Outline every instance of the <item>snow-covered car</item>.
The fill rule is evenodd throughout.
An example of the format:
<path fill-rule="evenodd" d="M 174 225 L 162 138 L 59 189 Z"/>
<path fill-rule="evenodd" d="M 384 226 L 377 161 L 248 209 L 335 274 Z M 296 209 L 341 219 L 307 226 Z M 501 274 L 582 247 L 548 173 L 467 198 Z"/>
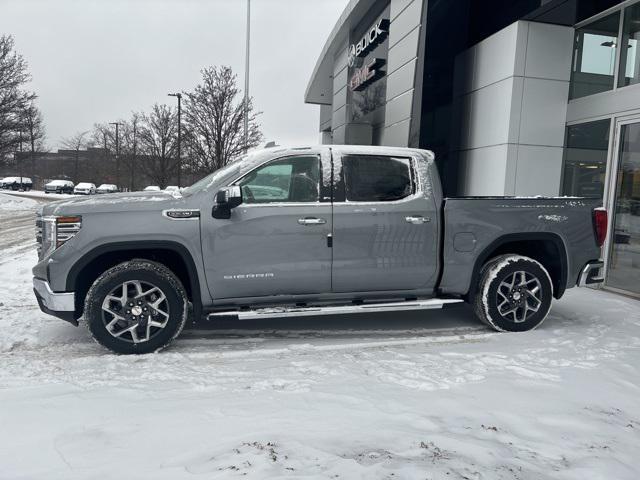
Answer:
<path fill-rule="evenodd" d="M 77 195 L 92 195 L 96 193 L 96 185 L 92 183 L 84 182 L 80 182 L 75 186 L 74 191 L 73 193 Z"/>
<path fill-rule="evenodd" d="M 13 190 L 16 191 L 21 189 L 27 191 L 32 190 L 32 181 L 30 177 L 6 177 L 0 180 L 0 188 Z"/>
<path fill-rule="evenodd" d="M 102 184 L 97 188 L 96 192 L 99 194 L 117 193 L 118 189 L 116 185 L 112 184 Z"/>
<path fill-rule="evenodd" d="M 158 186 L 148 186 L 144 188 L 143 191 L 161 191 L 160 187 Z"/>
<path fill-rule="evenodd" d="M 95 340 L 117 353 L 157 352 L 179 335 L 189 317 L 195 319 L 234 315 L 241 319 L 441 308 L 465 301 L 471 304 L 479 320 L 498 331 L 520 332 L 538 327 L 549 314 L 553 298 L 560 299 L 569 287 L 602 284 L 604 264 L 599 255 L 607 233 L 607 214 L 599 199 L 516 197 L 444 198 L 433 154 L 424 150 L 384 147 L 323 146 L 304 149 L 270 149 L 254 152 L 200 180 L 177 196 L 164 192 L 139 192 L 87 202 L 78 199 L 44 205 L 36 221 L 39 255 L 34 271 L 34 292 L 43 311 L 76 324 L 82 316 Z"/>
<path fill-rule="evenodd" d="M 171 185 L 173 186 L 167 186 L 164 190 L 165 192 L 174 193 L 180 193 L 181 190 L 180 187 Z"/>
<path fill-rule="evenodd" d="M 73 182 L 68 180 L 53 180 L 46 184 L 44 190 L 46 194 L 52 193 L 63 194 L 72 194 L 74 191 L 74 186 L 75 186 Z"/>

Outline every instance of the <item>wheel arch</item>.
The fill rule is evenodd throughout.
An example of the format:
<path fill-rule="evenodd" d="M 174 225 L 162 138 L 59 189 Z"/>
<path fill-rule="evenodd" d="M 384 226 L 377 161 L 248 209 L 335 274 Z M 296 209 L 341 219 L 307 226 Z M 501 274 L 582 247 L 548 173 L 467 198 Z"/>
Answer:
<path fill-rule="evenodd" d="M 503 254 L 516 254 L 529 257 L 539 262 L 548 272 L 552 280 L 554 292 L 554 298 L 560 299 L 566 290 L 568 274 L 568 262 L 567 249 L 561 237 L 557 234 L 549 232 L 538 232 L 534 233 L 523 233 L 503 235 L 495 240 L 484 249 L 475 261 L 467 296 L 469 300 L 473 298 L 477 292 L 482 267 L 491 259 Z"/>
<path fill-rule="evenodd" d="M 169 268 L 181 281 L 193 306 L 194 319 L 199 319 L 202 311 L 202 302 L 200 284 L 197 268 L 192 256 L 186 247 L 176 242 L 158 240 L 160 241 L 135 241 L 110 243 L 99 246 L 91 250 L 73 265 L 66 278 L 66 291 L 75 291 L 75 315 L 78 319 L 83 312 L 86 295 L 93 282 L 106 270 L 120 263 L 134 259 L 145 259 L 155 261 Z"/>

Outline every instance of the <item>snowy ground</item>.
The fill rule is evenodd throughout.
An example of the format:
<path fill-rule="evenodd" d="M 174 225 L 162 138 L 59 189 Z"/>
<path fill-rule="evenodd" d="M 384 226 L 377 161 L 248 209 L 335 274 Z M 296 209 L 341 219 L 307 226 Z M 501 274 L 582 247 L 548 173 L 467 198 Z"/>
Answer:
<path fill-rule="evenodd" d="M 496 334 L 478 325 L 466 307 L 431 313 L 394 314 L 235 323 L 229 320 L 215 325 L 201 324 L 185 332 L 173 347 L 160 354 L 132 357 L 111 355 L 89 339 L 86 331 L 40 313 L 31 291 L 30 269 L 34 261 L 32 210 L 37 202 L 9 206 L 6 195 L 0 197 L 0 479 L 50 479 L 315 478 L 372 479 L 636 479 L 640 477 L 640 302 L 607 293 L 575 289 L 554 306 L 550 317 L 538 331 L 521 334 Z"/>
<path fill-rule="evenodd" d="M 30 198 L 35 199 L 41 199 L 50 201 L 63 199 L 68 198 L 72 198 L 76 196 L 72 194 L 48 194 L 43 191 L 34 190 L 19 192 L 21 191 L 0 190 L 0 194 L 4 196 L 10 195 L 13 196 Z"/>

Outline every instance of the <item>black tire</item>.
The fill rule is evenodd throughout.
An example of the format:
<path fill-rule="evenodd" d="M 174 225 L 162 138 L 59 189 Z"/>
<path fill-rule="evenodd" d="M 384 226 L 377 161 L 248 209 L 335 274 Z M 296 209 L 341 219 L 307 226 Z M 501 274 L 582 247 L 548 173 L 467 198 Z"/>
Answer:
<path fill-rule="evenodd" d="M 147 260 L 135 259 L 120 264 L 106 271 L 94 282 L 86 296 L 84 308 L 84 319 L 88 329 L 94 339 L 100 344 L 114 352 L 124 354 L 141 354 L 155 352 L 165 347 L 181 333 L 188 315 L 188 299 L 184 288 L 178 278 L 164 265 Z M 147 323 L 155 319 L 148 313 L 143 313 L 138 317 L 132 316 L 135 310 L 125 310 L 136 301 L 134 297 L 136 284 L 156 287 L 156 290 L 149 290 L 165 296 L 156 312 L 152 307 L 149 296 L 138 297 L 142 302 L 140 308 L 145 307 L 155 314 L 163 310 L 167 313 L 157 318 L 166 324 L 161 327 L 147 327 Z M 103 310 L 103 302 L 113 302 L 106 299 L 109 294 L 113 295 L 114 290 L 122 293 L 123 298 L 129 290 L 134 292 L 127 299 L 124 306 L 119 300 L 106 305 L 109 311 L 115 311 L 122 320 L 116 320 L 116 316 L 108 311 Z M 139 340 L 140 332 L 150 338 L 135 343 L 134 337 Z M 116 336 L 106 327 L 114 323 L 111 329 L 121 336 Z M 135 332 L 127 331 L 134 328 Z M 151 300 L 155 300 L 151 293 Z"/>
<path fill-rule="evenodd" d="M 533 259 L 518 255 L 510 254 L 497 257 L 487 262 L 481 271 L 479 283 L 473 304 L 475 314 L 481 321 L 497 331 L 508 332 L 520 332 L 532 330 L 539 326 L 546 318 L 550 310 L 553 296 L 553 285 L 548 272 L 540 263 Z M 522 277 L 524 271 L 524 278 L 524 285 Z"/>

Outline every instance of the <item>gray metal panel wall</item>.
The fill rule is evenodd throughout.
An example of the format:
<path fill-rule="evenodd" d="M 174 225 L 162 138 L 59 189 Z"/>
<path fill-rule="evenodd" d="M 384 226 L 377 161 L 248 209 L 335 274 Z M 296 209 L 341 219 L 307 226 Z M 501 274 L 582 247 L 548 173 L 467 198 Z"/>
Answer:
<path fill-rule="evenodd" d="M 388 65 L 387 70 L 387 99 L 385 119 L 385 126 L 381 144 L 393 146 L 408 146 L 414 91 L 415 71 L 420 35 L 422 12 L 425 1 L 421 0 L 391 0 L 390 12 L 391 16 Z"/>
<path fill-rule="evenodd" d="M 452 148 L 460 163 L 459 193 L 467 195 L 558 195 L 560 186 L 564 135 L 573 41 L 573 28 L 521 21 L 515 23 L 474 46 L 456 58 L 455 101 L 454 109 L 461 129 L 452 137 Z"/>

